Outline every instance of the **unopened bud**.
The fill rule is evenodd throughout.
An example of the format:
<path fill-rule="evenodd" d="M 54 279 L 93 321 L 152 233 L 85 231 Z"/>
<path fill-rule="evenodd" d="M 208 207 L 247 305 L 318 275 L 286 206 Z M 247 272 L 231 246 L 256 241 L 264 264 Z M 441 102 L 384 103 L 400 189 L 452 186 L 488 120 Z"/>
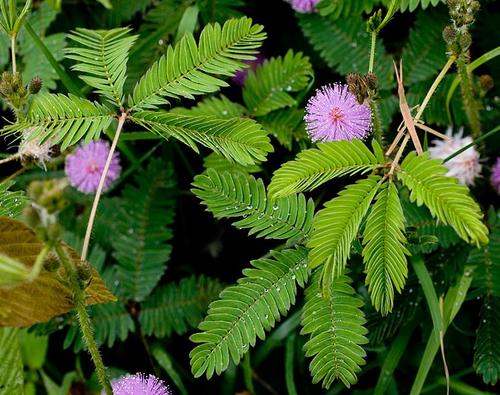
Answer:
<path fill-rule="evenodd" d="M 377 89 L 378 85 L 378 81 L 377 77 L 374 73 L 370 72 L 365 77 L 367 85 L 370 90 L 374 91 Z"/>
<path fill-rule="evenodd" d="M 56 241 L 59 239 L 60 233 L 61 232 L 60 225 L 56 223 L 52 223 L 47 226 L 47 236 L 50 241 Z"/>
<path fill-rule="evenodd" d="M 472 40 L 471 35 L 467 32 L 466 32 L 461 35 L 460 34 L 459 41 L 460 46 L 464 51 L 467 50 L 469 48 L 472 42 Z"/>
<path fill-rule="evenodd" d="M 92 276 L 92 269 L 90 265 L 86 262 L 79 262 L 76 266 L 76 271 L 81 288 L 84 289 L 87 287 Z"/>
<path fill-rule="evenodd" d="M 29 92 L 32 94 L 36 94 L 41 90 L 43 83 L 42 85 L 42 81 L 39 77 L 35 77 L 30 81 L 29 88 Z"/>
<path fill-rule="evenodd" d="M 488 92 L 490 90 L 494 87 L 494 82 L 493 78 L 489 75 L 481 75 L 479 78 L 479 80 L 481 88 L 484 92 Z"/>
<path fill-rule="evenodd" d="M 43 263 L 43 267 L 48 271 L 50 272 L 54 272 L 58 270 L 60 266 L 60 262 L 58 257 L 54 252 L 50 252 L 46 257 Z"/>
<path fill-rule="evenodd" d="M 443 31 L 443 38 L 446 44 L 449 45 L 453 44 L 455 41 L 457 37 L 457 33 L 455 28 L 453 26 L 449 25 L 445 27 Z"/>

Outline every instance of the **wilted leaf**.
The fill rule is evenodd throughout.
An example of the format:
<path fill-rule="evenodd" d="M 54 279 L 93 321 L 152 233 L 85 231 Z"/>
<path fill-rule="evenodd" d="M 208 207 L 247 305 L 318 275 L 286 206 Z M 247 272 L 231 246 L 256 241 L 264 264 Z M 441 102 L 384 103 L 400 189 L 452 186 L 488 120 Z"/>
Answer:
<path fill-rule="evenodd" d="M 54 272 L 49 272 L 43 269 L 40 274 L 33 282 L 29 282 L 11 289 L 0 289 L 0 326 L 20 327 L 47 321 L 53 317 L 69 311 L 74 307 L 71 290 L 65 281 L 66 276 L 62 267 Z M 31 268 L 42 248 L 43 244 L 31 229 L 19 221 L 4 217 L 0 217 L 0 253 L 18 261 Z M 92 267 L 92 276 L 89 284 L 85 291 L 87 305 L 114 301 L 115 297 L 106 287 L 96 271 Z M 75 262 L 79 262 L 80 258 L 76 252 L 65 244 L 62 244 L 68 255 Z"/>

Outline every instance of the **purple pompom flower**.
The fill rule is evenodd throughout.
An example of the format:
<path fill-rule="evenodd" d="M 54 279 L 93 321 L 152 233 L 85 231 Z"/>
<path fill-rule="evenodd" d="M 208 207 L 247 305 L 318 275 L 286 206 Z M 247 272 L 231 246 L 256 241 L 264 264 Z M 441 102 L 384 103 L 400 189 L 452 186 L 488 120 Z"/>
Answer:
<path fill-rule="evenodd" d="M 67 156 L 65 164 L 65 172 L 71 185 L 81 192 L 89 194 L 96 192 L 99 184 L 100 178 L 102 174 L 110 148 L 109 142 L 102 140 L 92 141 L 87 145 L 81 145 L 71 154 Z M 119 154 L 114 152 L 105 181 L 103 191 L 107 190 L 113 181 L 117 179 L 121 172 L 121 167 L 119 161 Z"/>
<path fill-rule="evenodd" d="M 258 66 L 264 62 L 264 56 L 260 53 L 259 53 L 255 55 L 255 59 L 253 60 L 244 60 L 243 63 L 245 63 L 250 66 L 242 70 L 236 72 L 232 79 L 233 82 L 237 85 L 241 87 L 243 86 L 246 78 L 250 70 L 254 71 L 255 72 Z"/>
<path fill-rule="evenodd" d="M 315 12 L 315 8 L 316 4 L 321 0 L 288 0 L 294 10 L 300 13 L 311 13 Z"/>
<path fill-rule="evenodd" d="M 491 182 L 492 186 L 494 187 L 498 194 L 500 194 L 500 157 L 498 157 L 496 162 L 494 166 L 492 167 Z"/>
<path fill-rule="evenodd" d="M 147 376 L 141 373 L 138 373 L 133 375 L 128 374 L 118 379 L 112 381 L 111 386 L 112 384 L 113 395 L 170 395 L 172 394 L 168 386 L 161 380 L 152 375 Z M 101 393 L 104 395 L 104 392 Z"/>
<path fill-rule="evenodd" d="M 474 180 L 480 175 L 481 167 L 479 153 L 474 147 L 470 148 L 443 164 L 448 168 L 447 176 L 456 177 L 460 183 L 467 185 L 474 185 Z M 445 134 L 450 138 L 446 140 L 435 140 L 429 150 L 431 159 L 445 159 L 452 154 L 464 147 L 472 143 L 472 138 L 469 136 L 463 137 L 463 127 L 454 136 L 450 126 Z"/>
<path fill-rule="evenodd" d="M 308 134 L 313 141 L 329 141 L 342 140 L 363 139 L 370 133 L 371 127 L 371 112 L 369 106 L 365 104 L 359 104 L 354 95 L 348 91 L 348 86 L 344 84 L 327 85 L 317 90 L 315 96 L 311 97 L 306 107 L 306 114 L 304 118 Z"/>

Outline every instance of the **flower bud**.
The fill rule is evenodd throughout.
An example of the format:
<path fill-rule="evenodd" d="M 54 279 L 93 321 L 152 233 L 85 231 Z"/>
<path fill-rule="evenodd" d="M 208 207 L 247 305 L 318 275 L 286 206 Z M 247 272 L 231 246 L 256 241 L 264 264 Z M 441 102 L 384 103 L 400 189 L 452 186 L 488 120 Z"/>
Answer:
<path fill-rule="evenodd" d="M 457 33 L 455 28 L 453 26 L 449 25 L 445 27 L 443 31 L 443 38 L 446 44 L 448 45 L 452 45 L 455 41 L 457 37 Z"/>
<path fill-rule="evenodd" d="M 58 257 L 54 252 L 50 252 L 46 257 L 43 263 L 43 265 L 44 269 L 50 272 L 54 272 L 58 270 L 60 266 L 60 262 Z"/>
<path fill-rule="evenodd" d="M 464 51 L 467 50 L 469 48 L 472 42 L 472 40 L 471 35 L 467 32 L 466 32 L 461 35 L 460 34 L 459 41 L 460 46 Z"/>
<path fill-rule="evenodd" d="M 493 78 L 489 75 L 481 75 L 479 78 L 480 86 L 481 88 L 485 93 L 492 89 L 494 86 L 494 82 Z"/>
<path fill-rule="evenodd" d="M 25 207 L 23 212 L 23 216 L 26 223 L 32 228 L 37 228 L 40 224 L 40 219 L 38 211 L 33 207 L 31 205 Z"/>
<path fill-rule="evenodd" d="M 92 276 L 92 269 L 90 265 L 86 262 L 79 262 L 76 266 L 76 271 L 81 288 L 84 289 L 87 287 Z"/>
<path fill-rule="evenodd" d="M 373 91 L 376 91 L 378 86 L 378 81 L 377 77 L 374 73 L 370 72 L 365 77 L 368 88 L 369 89 Z"/>
<path fill-rule="evenodd" d="M 32 94 L 37 94 L 41 89 L 43 84 L 41 79 L 40 78 L 36 76 L 30 81 L 29 88 L 29 92 Z"/>

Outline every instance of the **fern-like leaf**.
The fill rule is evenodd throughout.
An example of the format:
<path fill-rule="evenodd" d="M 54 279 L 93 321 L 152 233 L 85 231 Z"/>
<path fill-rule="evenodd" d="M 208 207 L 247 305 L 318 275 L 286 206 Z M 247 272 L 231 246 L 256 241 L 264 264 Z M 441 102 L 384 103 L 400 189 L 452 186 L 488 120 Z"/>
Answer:
<path fill-rule="evenodd" d="M 216 218 L 229 218 L 242 217 L 244 218 L 234 223 L 235 227 L 242 229 L 250 229 L 249 234 L 254 234 L 258 237 L 281 239 L 297 238 L 306 239 L 310 234 L 314 212 L 314 204 L 311 198 L 308 202 L 302 194 L 279 199 L 274 201 L 266 199 L 266 192 L 262 179 L 257 179 L 250 175 L 219 172 L 213 169 L 208 169 L 206 175 L 199 175 L 194 180 L 192 192 L 199 197 Z"/>
<path fill-rule="evenodd" d="M 210 97 L 202 101 L 195 106 L 189 109 L 181 107 L 177 107 L 170 111 L 172 113 L 195 116 L 213 116 L 225 119 L 242 117 L 248 115 L 248 111 L 243 106 L 238 103 L 233 102 L 223 95 L 218 96 L 220 97 Z"/>
<path fill-rule="evenodd" d="M 237 365 L 250 346 L 254 346 L 257 338 L 264 339 L 266 331 L 272 329 L 277 321 L 284 316 L 295 302 L 297 291 L 297 284 L 302 287 L 307 281 L 308 276 L 307 263 L 307 251 L 303 248 L 293 250 L 287 250 L 280 252 L 272 252 L 273 259 L 261 259 L 251 262 L 253 267 L 243 271 L 245 276 L 238 281 L 238 285 L 226 288 L 220 295 L 220 299 L 211 303 L 209 307 L 208 316 L 198 327 L 202 332 L 194 334 L 189 338 L 196 343 L 200 343 L 190 353 L 192 372 L 196 378 L 204 374 L 210 379 L 214 373 L 219 374 L 227 368 L 231 359 Z"/>
<path fill-rule="evenodd" d="M 18 336 L 20 330 L 16 328 L 0 328 L 0 349 L 1 353 L 0 374 L 0 394 L 7 395 L 22 395 L 25 393 L 23 384 L 24 380 L 24 373 L 23 364 Z"/>
<path fill-rule="evenodd" d="M 136 179 L 138 187 L 128 185 L 123 192 L 123 202 L 120 206 L 121 214 L 118 218 L 116 226 L 117 233 L 113 239 L 112 244 L 115 250 L 113 255 L 118 261 L 117 272 L 120 285 L 119 292 L 123 298 L 141 301 L 147 297 L 159 281 L 166 268 L 166 264 L 171 252 L 171 246 L 165 242 L 170 241 L 172 234 L 169 225 L 173 222 L 175 202 L 173 194 L 173 188 L 175 184 L 173 180 L 173 168 L 168 164 L 158 159 L 150 163 L 148 168 L 138 173 Z"/>
<path fill-rule="evenodd" d="M 213 76 L 215 75 L 230 76 L 244 67 L 242 60 L 252 59 L 255 51 L 260 45 L 265 36 L 260 25 L 252 25 L 252 20 L 248 18 L 228 20 L 222 27 L 217 23 L 205 27 L 201 33 L 198 46 L 192 34 L 185 34 L 174 48 L 169 46 L 165 55 L 155 62 L 137 84 L 129 100 L 129 104 L 132 109 L 153 109 L 157 106 L 166 103 L 166 98 L 173 98 L 182 97 L 192 99 L 196 95 L 214 92 L 228 84 L 222 80 Z"/>
<path fill-rule="evenodd" d="M 248 109 L 256 116 L 261 116 L 280 108 L 295 106 L 297 102 L 289 93 L 301 91 L 307 86 L 312 76 L 312 66 L 309 61 L 308 57 L 304 57 L 302 53 L 295 54 L 290 49 L 283 58 L 279 57 L 266 60 L 263 65 L 258 66 L 256 72 L 250 72 L 246 78 L 243 91 L 243 98 Z"/>
<path fill-rule="evenodd" d="M 307 140 L 307 136 L 305 128 L 305 124 L 303 119 L 304 115 L 304 111 L 296 108 L 287 108 L 280 110 L 274 111 L 262 117 L 257 118 L 259 122 L 269 134 L 272 134 L 280 144 L 290 151 L 294 142 L 303 143 Z"/>
<path fill-rule="evenodd" d="M 475 265 L 474 286 L 478 287 L 483 295 L 491 295 L 500 298 L 500 282 L 497 280 L 500 279 L 500 226 L 493 228 L 490 237 L 490 243 L 481 249 L 472 249 L 468 257 L 468 265 Z"/>
<path fill-rule="evenodd" d="M 260 172 L 263 169 L 258 165 L 254 165 L 244 166 L 240 164 L 230 161 L 221 155 L 214 153 L 212 153 L 203 158 L 205 170 L 211 168 L 219 172 L 227 171 L 231 173 L 238 173 L 247 174 Z"/>
<path fill-rule="evenodd" d="M 37 138 L 43 142 L 50 139 L 53 144 L 61 143 L 61 151 L 83 139 L 87 142 L 98 137 L 102 131 L 106 129 L 112 121 L 114 116 L 114 111 L 103 105 L 73 95 L 51 94 L 46 93 L 35 96 L 29 110 L 26 115 L 20 122 L 7 126 L 0 130 L 0 134 L 9 134 L 21 131 L 27 128 L 36 128 L 30 136 L 31 140 Z"/>
<path fill-rule="evenodd" d="M 408 272 L 406 255 L 410 254 L 405 247 L 406 239 L 403 233 L 405 226 L 405 220 L 397 189 L 393 183 L 389 182 L 384 188 L 380 190 L 376 198 L 376 202 L 368 216 L 363 235 L 364 248 L 362 253 L 367 272 L 366 281 L 375 309 L 385 315 L 392 311 L 394 300 L 394 289 L 399 292 L 404 288 Z"/>
<path fill-rule="evenodd" d="M 313 357 L 309 367 L 313 378 L 313 384 L 322 381 L 323 387 L 329 388 L 335 379 L 340 379 L 348 388 L 357 381 L 356 374 L 361 370 L 360 366 L 365 364 L 366 351 L 360 346 L 369 342 L 365 336 L 367 331 L 364 325 L 366 321 L 363 312 L 359 309 L 363 304 L 362 300 L 356 296 L 349 277 L 342 275 L 331 284 L 331 289 L 326 296 L 322 295 L 319 286 L 318 276 L 315 276 L 305 291 L 306 301 L 303 311 L 301 323 L 302 327 L 301 334 L 310 335 L 310 339 L 305 343 L 304 348 L 307 357 Z"/>
<path fill-rule="evenodd" d="M 356 238 L 358 230 L 380 185 L 381 177 L 374 175 L 350 185 L 340 192 L 338 197 L 326 203 L 324 208 L 317 213 L 314 219 L 313 228 L 308 247 L 312 248 L 309 254 L 309 265 L 312 269 L 324 264 L 322 279 L 325 292 L 330 289 L 329 283 L 341 275 L 350 255 L 351 243 Z"/>
<path fill-rule="evenodd" d="M 410 229 L 419 239 L 423 239 L 429 236 L 433 236 L 437 238 L 438 243 L 429 246 L 427 245 L 419 245 L 418 248 L 423 252 L 428 253 L 432 251 L 440 245 L 444 248 L 447 248 L 458 243 L 460 239 L 456 232 L 451 227 L 440 222 L 433 217 L 427 207 L 423 206 L 418 206 L 405 198 L 402 200 L 402 204 L 405 217 L 407 221 L 407 229 Z"/>
<path fill-rule="evenodd" d="M 419 7 L 425 10 L 427 7 L 432 6 L 436 6 L 441 3 L 445 3 L 445 0 L 398 0 L 399 2 L 399 10 L 402 12 L 408 11 L 412 12 Z M 385 4 L 387 5 L 393 0 L 384 0 Z"/>
<path fill-rule="evenodd" d="M 15 181 L 7 181 L 0 183 L 0 216 L 2 216 L 14 218 L 18 218 L 21 214 L 26 203 L 27 198 L 24 191 L 20 191 L 12 192 L 7 189 L 11 188 L 14 185 Z"/>
<path fill-rule="evenodd" d="M 370 39 L 366 29 L 366 24 L 361 15 L 335 20 L 313 14 L 300 14 L 299 19 L 299 24 L 312 45 L 330 67 L 344 75 L 355 72 L 360 73 L 365 73 L 370 51 Z M 377 76 L 380 89 L 390 89 L 393 84 L 392 60 L 385 52 L 382 42 L 378 40 L 376 44 L 376 59 L 374 71 Z"/>
<path fill-rule="evenodd" d="M 485 298 L 480 313 L 480 322 L 474 348 L 474 367 L 477 373 L 482 376 L 484 382 L 487 384 L 495 385 L 500 377 L 500 338 L 498 335 L 498 329 L 500 326 L 500 298 L 490 295 Z"/>
<path fill-rule="evenodd" d="M 404 82 L 409 85 L 432 78 L 434 77 L 446 62 L 447 58 L 446 53 L 446 46 L 441 34 L 448 18 L 446 9 L 440 12 L 435 10 L 425 12 L 421 11 L 418 15 L 414 27 L 410 33 L 409 39 L 403 51 Z"/>
<path fill-rule="evenodd" d="M 168 337 L 174 332 L 180 335 L 192 328 L 197 327 L 201 321 L 208 307 L 209 303 L 213 301 L 223 289 L 222 284 L 218 281 L 202 276 L 197 277 L 193 276 L 181 280 L 178 284 L 174 283 L 170 283 L 157 289 L 141 306 L 141 311 L 139 317 L 139 321 L 145 334 L 149 336 L 153 335 L 159 338 Z"/>
<path fill-rule="evenodd" d="M 365 0 L 349 1 L 327 0 L 321 0 L 316 6 L 316 8 L 320 14 L 320 15 L 324 16 L 329 15 L 330 18 L 335 20 L 343 17 L 347 17 L 355 15 L 360 15 L 363 13 L 370 13 L 375 5 L 377 5 L 381 0 Z"/>
<path fill-rule="evenodd" d="M 377 158 L 366 146 L 362 141 L 358 140 L 349 141 L 345 140 L 337 141 L 318 144 L 318 148 L 313 148 L 300 152 L 296 159 L 288 162 L 281 166 L 274 174 L 268 189 L 271 197 L 280 197 L 303 191 L 311 190 L 336 177 L 370 171 L 381 163 Z"/>
<path fill-rule="evenodd" d="M 480 208 L 476 202 L 469 196 L 467 187 L 458 183 L 457 179 L 445 176 L 447 170 L 440 160 L 430 160 L 428 153 L 418 156 L 413 150 L 405 159 L 401 165 L 401 169 L 398 173 L 398 177 L 410 191 L 410 200 L 420 205 L 425 204 L 429 209 L 432 215 L 444 223 L 452 226 L 457 233 L 463 240 L 479 245 L 488 243 L 488 228 L 481 222 L 482 214 Z"/>
<path fill-rule="evenodd" d="M 197 143 L 211 149 L 215 152 L 222 155 L 228 159 L 244 165 L 251 165 L 261 161 L 265 161 L 268 152 L 272 152 L 273 148 L 266 133 L 259 124 L 252 120 L 236 118 L 226 119 L 220 119 L 213 117 L 183 115 L 175 113 L 145 111 L 133 114 L 132 119 L 149 130 L 165 138 L 173 137 L 183 142 L 198 152 Z"/>
<path fill-rule="evenodd" d="M 96 89 L 96 93 L 100 94 L 117 106 L 121 106 L 123 101 L 123 88 L 126 78 L 126 66 L 129 51 L 138 36 L 129 36 L 130 28 L 118 28 L 110 30 L 92 30 L 80 28 L 67 35 L 71 40 L 81 45 L 83 47 L 74 47 L 66 49 L 66 57 L 78 62 L 71 68 L 82 73 L 79 77 L 90 86 Z"/>

